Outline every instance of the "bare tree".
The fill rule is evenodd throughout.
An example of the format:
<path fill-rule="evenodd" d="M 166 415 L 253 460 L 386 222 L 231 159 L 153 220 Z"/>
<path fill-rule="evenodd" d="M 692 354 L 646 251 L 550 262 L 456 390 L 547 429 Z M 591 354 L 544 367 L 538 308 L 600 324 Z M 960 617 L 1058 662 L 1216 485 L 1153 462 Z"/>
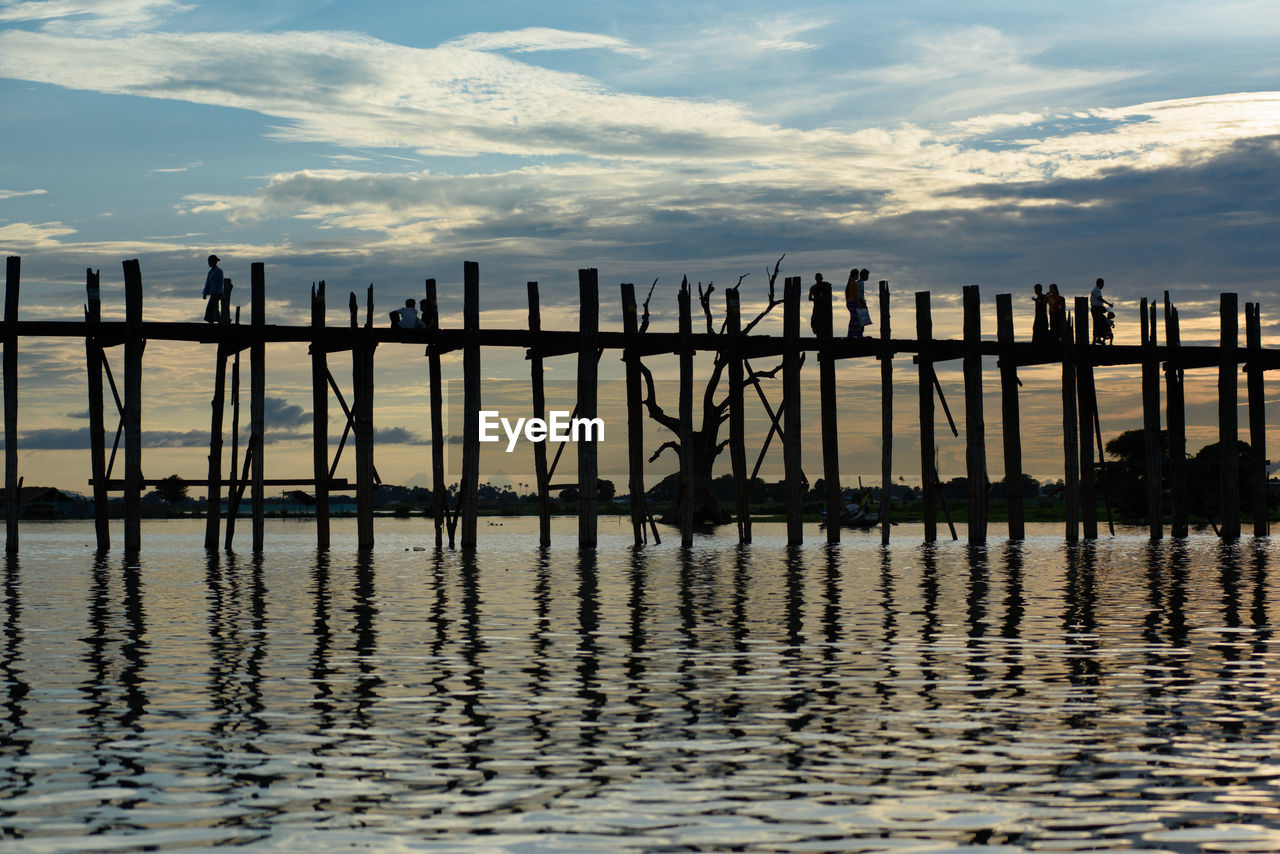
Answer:
<path fill-rule="evenodd" d="M 680 518 L 680 512 L 686 501 L 692 502 L 694 523 L 704 525 L 728 524 L 733 518 L 721 505 L 712 488 L 714 461 L 728 444 L 728 440 L 719 440 L 719 429 L 728 419 L 729 398 L 717 399 L 719 385 L 729 358 L 723 350 L 718 349 L 710 376 L 703 391 L 701 403 L 702 415 L 701 426 L 691 431 L 690 447 L 684 449 L 679 441 L 680 429 L 679 419 L 668 414 L 658 402 L 653 374 L 642 362 L 638 364 L 646 383 L 645 407 L 652 419 L 675 434 L 676 439 L 663 442 L 648 460 L 653 463 L 667 450 L 674 450 L 688 475 L 688 495 L 680 494 L 662 521 L 672 524 Z M 784 301 L 776 295 L 776 281 L 784 255 L 777 260 L 771 272 L 766 268 L 768 279 L 768 303 L 741 331 L 744 336 Z M 712 282 L 705 288 L 698 282 L 698 295 L 708 335 L 724 335 L 724 321 L 717 331 L 710 300 L 715 288 Z M 778 371 L 776 366 L 771 371 L 751 371 L 745 379 L 747 385 L 758 384 L 762 378 L 774 376 Z M 738 289 L 745 277 L 740 276 L 734 290 Z M 689 287 L 686 278 L 682 283 L 682 289 Z M 647 317 L 648 299 L 645 308 Z"/>

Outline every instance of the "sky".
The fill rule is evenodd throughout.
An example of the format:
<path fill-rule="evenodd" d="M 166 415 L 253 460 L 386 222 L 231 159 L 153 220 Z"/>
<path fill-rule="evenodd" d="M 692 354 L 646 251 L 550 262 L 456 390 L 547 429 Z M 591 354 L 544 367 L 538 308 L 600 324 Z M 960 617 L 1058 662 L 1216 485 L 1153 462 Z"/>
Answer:
<path fill-rule="evenodd" d="M 620 328 L 616 284 L 654 282 L 654 329 L 674 328 L 679 280 L 741 286 L 745 306 L 759 310 L 766 297 L 766 272 L 783 255 L 782 274 L 843 280 L 855 265 L 890 283 L 895 335 L 914 330 L 914 291 L 932 292 L 936 335 L 959 335 L 961 286 L 979 284 L 992 338 L 996 293 L 1015 293 L 1020 336 L 1029 335 L 1031 284 L 1057 282 L 1068 297 L 1083 295 L 1100 275 L 1117 310 L 1117 342 L 1138 343 L 1138 301 L 1170 294 L 1181 311 L 1184 340 L 1213 340 L 1221 290 L 1261 303 L 1266 341 L 1280 343 L 1269 304 L 1280 268 L 1280 21 L 1271 2 L 894 3 L 604 2 L 177 3 L 172 0 L 0 1 L 0 98 L 7 120 L 0 142 L 0 253 L 22 257 L 22 318 L 79 319 L 86 267 L 102 270 L 104 317 L 123 317 L 122 260 L 140 259 L 148 320 L 198 320 L 207 254 L 216 253 L 246 304 L 251 262 L 267 264 L 268 323 L 307 323 L 311 283 L 326 280 L 332 324 L 347 323 L 344 294 L 374 285 L 380 311 L 421 295 L 423 278 L 439 279 L 444 324 L 458 324 L 463 261 L 480 263 L 484 326 L 523 327 L 527 280 L 541 283 L 544 328 L 576 328 L 577 269 L 600 270 L 603 328 Z M 84 349 L 59 341 L 20 344 L 20 469 L 29 482 L 85 491 L 88 474 Z M 154 341 L 146 350 L 144 474 L 204 477 L 214 357 L 210 347 Z M 378 469 L 386 483 L 427 483 L 426 374 L 420 348 L 385 346 L 378 351 Z M 268 353 L 268 477 L 310 475 L 310 392 L 304 348 L 280 346 Z M 871 474 L 879 462 L 879 406 L 878 364 L 842 364 L 842 472 Z M 1023 369 L 1024 469 L 1039 476 L 1062 476 L 1061 410 L 1053 368 Z M 1099 372 L 1102 429 L 1108 436 L 1141 424 L 1132 370 Z M 902 356 L 897 370 L 895 469 L 918 479 L 913 366 Z M 1216 439 L 1216 376 L 1194 372 L 1188 383 L 1191 447 Z M 990 472 L 1001 474 L 995 363 L 987 370 Z M 523 380 L 529 365 L 518 351 L 486 356 L 486 377 Z M 963 434 L 938 450 L 942 477 L 964 474 Z M 482 478 L 522 480 L 528 454 L 482 472 Z M 955 410 L 962 410 L 958 364 L 939 372 Z M 549 361 L 549 379 L 572 380 L 576 368 L 570 357 Z M 331 368 L 349 391 L 350 369 L 335 358 Z M 650 426 L 645 439 L 653 449 L 669 437 Z M 655 357 L 653 371 L 669 378 L 674 365 Z M 620 365 L 604 360 L 605 378 L 620 376 Z"/>

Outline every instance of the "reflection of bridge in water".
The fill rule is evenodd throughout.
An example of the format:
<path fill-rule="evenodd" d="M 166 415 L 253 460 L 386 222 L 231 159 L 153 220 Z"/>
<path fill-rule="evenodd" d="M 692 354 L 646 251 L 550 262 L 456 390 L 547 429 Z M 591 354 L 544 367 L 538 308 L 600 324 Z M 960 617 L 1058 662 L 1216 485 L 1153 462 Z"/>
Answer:
<path fill-rule="evenodd" d="M 1060 345 L 1014 341 L 1011 295 L 996 296 L 997 339 L 983 341 L 978 287 L 964 287 L 962 340 L 934 339 L 929 292 L 915 293 L 916 337 L 891 338 L 889 283 L 879 284 L 880 338 L 835 338 L 829 322 L 815 322 L 816 338 L 801 338 L 801 278 L 785 278 L 782 297 L 775 299 L 772 277 L 768 309 L 783 307 L 783 335 L 749 334 L 754 322 L 743 328 L 737 287 L 725 290 L 724 324 L 715 331 L 709 293 L 698 292 L 708 331 L 693 333 L 692 294 L 686 282 L 680 289 L 678 332 L 650 331 L 646 299 L 642 324 L 633 284 L 621 284 L 623 330 L 600 330 L 597 271 L 579 270 L 580 326 L 574 331 L 541 329 L 538 284 L 528 283 L 529 323 L 527 329 L 480 329 L 478 264 L 465 263 L 462 329 L 440 329 L 435 279 L 425 280 L 424 329 L 375 328 L 371 286 L 362 324 L 356 294 L 350 294 L 350 326 L 326 327 L 324 283 L 312 288 L 312 324 L 303 327 L 265 323 L 265 266 L 252 264 L 250 323 L 243 325 L 224 294 L 221 324 L 143 321 L 141 268 L 136 260 L 124 261 L 125 321 L 102 321 L 97 271 L 88 271 L 85 321 L 18 320 L 20 258 L 8 258 L 4 323 L 5 452 L 8 550 L 17 551 L 19 506 L 17 352 L 21 337 L 74 337 L 85 342 L 90 416 L 92 483 L 99 548 L 108 548 L 107 502 L 110 491 L 124 492 L 125 550 L 138 549 L 143 488 L 158 483 L 142 476 L 141 394 L 143 353 L 147 339 L 217 344 L 208 479 L 186 482 L 209 489 L 205 548 L 217 548 L 221 535 L 220 507 L 224 483 L 228 490 L 225 542 L 231 544 L 238 504 L 250 494 L 254 549 L 263 548 L 266 487 L 311 486 L 315 492 L 318 547 L 329 547 L 329 491 L 351 485 L 333 476 L 349 435 L 354 443 L 359 547 L 374 545 L 372 492 L 379 480 L 373 461 L 374 352 L 380 343 L 425 344 L 429 370 L 434 524 L 437 545 L 460 529 L 461 547 L 474 548 L 477 537 L 482 350 L 496 347 L 525 349 L 530 362 L 533 410 L 545 414 L 543 358 L 577 353 L 577 418 L 597 418 L 598 361 L 604 350 L 621 350 L 626 369 L 630 511 L 636 544 L 658 533 L 644 501 L 642 358 L 664 353 L 679 356 L 678 447 L 691 448 L 694 433 L 693 358 L 698 351 L 716 353 L 730 381 L 725 405 L 740 539 L 751 540 L 743 409 L 747 389 L 754 388 L 772 419 L 761 457 L 774 433 L 779 437 L 785 469 L 788 540 L 802 540 L 801 372 L 806 352 L 818 353 L 825 508 L 830 520 L 841 515 L 835 360 L 873 356 L 880 361 L 882 470 L 880 517 L 883 542 L 890 540 L 893 430 L 893 356 L 911 354 L 917 370 L 924 538 L 936 540 L 940 490 L 935 464 L 935 401 L 940 402 L 954 435 L 960 436 L 934 372 L 934 363 L 959 359 L 963 364 L 969 542 L 986 542 L 989 486 L 983 413 L 983 356 L 998 357 L 1000 377 L 1005 485 L 1022 485 L 1018 366 L 1061 364 L 1067 540 L 1095 538 L 1102 445 L 1093 375 L 1094 366 L 1141 366 L 1148 516 L 1152 539 L 1164 535 L 1162 482 L 1167 472 L 1172 535 L 1186 536 L 1190 503 L 1183 376 L 1186 369 L 1218 367 L 1220 448 L 1233 448 L 1237 437 L 1238 366 L 1245 365 L 1251 455 L 1245 489 L 1236 466 L 1221 465 L 1220 535 L 1229 539 L 1241 534 L 1241 493 L 1247 494 L 1256 536 L 1268 534 L 1263 375 L 1280 365 L 1280 351 L 1262 348 L 1259 305 L 1245 305 L 1245 347 L 1240 346 L 1237 296 L 1222 294 L 1219 346 L 1181 346 L 1177 309 L 1164 293 L 1165 344 L 1157 341 L 1157 306 L 1141 301 L 1141 345 L 1090 345 L 1087 321 L 1070 326 Z M 263 475 L 266 343 L 306 342 L 311 345 L 314 471 L 309 478 L 266 480 Z M 598 452 L 592 442 L 577 443 L 577 482 L 556 484 L 544 443 L 533 443 L 542 544 L 550 543 L 550 493 L 571 485 L 579 491 L 579 544 L 596 545 Z M 463 352 L 462 468 L 456 505 L 451 509 L 445 481 L 441 354 Z M 250 353 L 250 436 L 242 467 L 238 460 L 240 352 Z M 771 407 L 748 359 L 781 356 L 783 400 Z M 349 406 L 328 366 L 329 353 L 352 351 L 352 399 Z M 223 480 L 223 421 L 229 360 L 231 367 L 233 425 L 229 475 Z M 1009 537 L 1021 540 L 1025 530 L 1021 488 L 1006 488 Z M 121 418 L 109 458 L 105 447 L 104 375 Z M 341 406 L 345 423 L 336 454 L 329 460 L 329 390 Z M 117 345 L 125 351 L 122 395 L 104 353 Z M 685 545 L 693 541 L 693 502 L 683 501 L 679 527 Z M 1160 366 L 1164 371 L 1168 461 L 1161 446 Z M 815 319 L 831 316 L 831 293 L 815 291 Z M 681 494 L 689 495 L 690 464 L 680 460 Z M 122 437 L 124 478 L 110 476 Z M 1087 298 L 1076 298 L 1075 317 L 1088 317 Z M 839 525 L 828 525 L 827 540 L 839 540 Z"/>

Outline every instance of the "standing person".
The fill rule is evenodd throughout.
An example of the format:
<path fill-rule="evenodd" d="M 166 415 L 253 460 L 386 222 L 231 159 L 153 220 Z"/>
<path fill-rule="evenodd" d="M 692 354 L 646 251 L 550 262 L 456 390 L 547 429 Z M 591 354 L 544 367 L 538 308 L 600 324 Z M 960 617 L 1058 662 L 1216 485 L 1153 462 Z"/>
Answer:
<path fill-rule="evenodd" d="M 1065 299 L 1060 295 L 1057 283 L 1051 283 L 1046 298 L 1049 317 L 1049 340 L 1052 344 L 1061 342 L 1063 330 L 1065 325 Z"/>
<path fill-rule="evenodd" d="M 224 272 L 217 266 L 220 260 L 217 255 L 210 254 L 207 259 L 210 270 L 207 274 L 202 296 L 208 299 L 204 315 L 205 322 L 218 323 L 221 318 L 220 304 L 224 288 Z"/>
<path fill-rule="evenodd" d="M 832 290 L 830 283 L 825 281 L 821 273 L 815 273 L 815 283 L 810 287 L 808 294 L 808 300 L 814 304 L 811 314 L 810 328 L 816 337 L 830 337 L 832 330 L 832 320 L 830 310 L 825 316 L 820 316 L 819 309 L 820 302 L 818 297 L 825 294 L 828 309 L 830 309 Z"/>
<path fill-rule="evenodd" d="M 1106 339 L 1109 331 L 1110 323 L 1107 318 L 1107 310 L 1113 307 L 1113 303 L 1103 298 L 1102 291 L 1104 284 L 1104 278 L 1098 277 L 1090 295 L 1090 305 L 1093 323 L 1092 344 L 1102 344 Z"/>
<path fill-rule="evenodd" d="M 846 306 L 850 315 L 847 337 L 852 338 L 862 338 L 866 327 L 870 326 L 870 317 L 864 297 L 864 286 L 869 277 L 869 269 L 860 270 L 856 267 L 851 270 L 845 292 Z"/>
<path fill-rule="evenodd" d="M 1049 336 L 1047 302 L 1047 298 L 1043 291 L 1042 284 L 1036 283 L 1033 290 L 1034 314 L 1032 332 L 1032 343 L 1043 343 L 1047 341 Z"/>

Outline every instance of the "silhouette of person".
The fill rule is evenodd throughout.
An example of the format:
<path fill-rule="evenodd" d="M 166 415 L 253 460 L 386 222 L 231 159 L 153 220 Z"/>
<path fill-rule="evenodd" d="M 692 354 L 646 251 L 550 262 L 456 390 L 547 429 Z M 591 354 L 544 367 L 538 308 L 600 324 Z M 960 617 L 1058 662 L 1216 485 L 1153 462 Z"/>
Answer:
<path fill-rule="evenodd" d="M 1042 284 L 1036 283 L 1033 290 L 1034 314 L 1032 330 L 1032 343 L 1042 343 L 1048 341 L 1049 336 L 1047 298 L 1043 291 Z"/>
<path fill-rule="evenodd" d="M 1049 341 L 1056 344 L 1062 340 L 1062 335 L 1065 324 L 1065 299 L 1060 295 L 1057 283 L 1051 283 L 1046 297 L 1049 316 Z"/>
<path fill-rule="evenodd" d="M 205 322 L 218 323 L 221 318 L 220 304 L 222 295 L 224 291 L 224 272 L 217 266 L 220 260 L 217 255 L 210 254 L 207 259 L 210 270 L 207 274 L 202 296 L 208 299 L 204 316 Z"/>
<path fill-rule="evenodd" d="M 811 329 L 816 337 L 830 337 L 832 332 L 832 322 L 830 309 L 832 290 L 830 283 L 825 281 L 821 273 L 815 273 L 815 283 L 809 288 L 808 299 L 814 304 L 811 314 Z M 828 310 L 824 312 L 819 310 L 823 300 L 818 299 L 824 296 Z"/>
<path fill-rule="evenodd" d="M 419 319 L 415 304 L 415 300 L 407 297 L 404 308 L 400 309 L 400 315 L 399 328 L 404 328 L 408 329 L 417 328 L 424 328 L 425 324 Z"/>
<path fill-rule="evenodd" d="M 1102 295 L 1102 290 L 1104 286 L 1104 278 L 1098 277 L 1090 295 L 1090 306 L 1093 323 L 1092 344 L 1099 344 L 1105 341 L 1110 330 L 1110 322 L 1107 318 L 1107 309 L 1113 308 L 1113 303 L 1105 299 Z"/>
<path fill-rule="evenodd" d="M 869 269 L 860 270 L 856 267 L 851 270 L 845 292 L 846 306 L 850 315 L 847 337 L 852 338 L 862 338 L 866 327 L 870 325 L 870 318 L 864 296 L 864 285 L 869 277 Z"/>

